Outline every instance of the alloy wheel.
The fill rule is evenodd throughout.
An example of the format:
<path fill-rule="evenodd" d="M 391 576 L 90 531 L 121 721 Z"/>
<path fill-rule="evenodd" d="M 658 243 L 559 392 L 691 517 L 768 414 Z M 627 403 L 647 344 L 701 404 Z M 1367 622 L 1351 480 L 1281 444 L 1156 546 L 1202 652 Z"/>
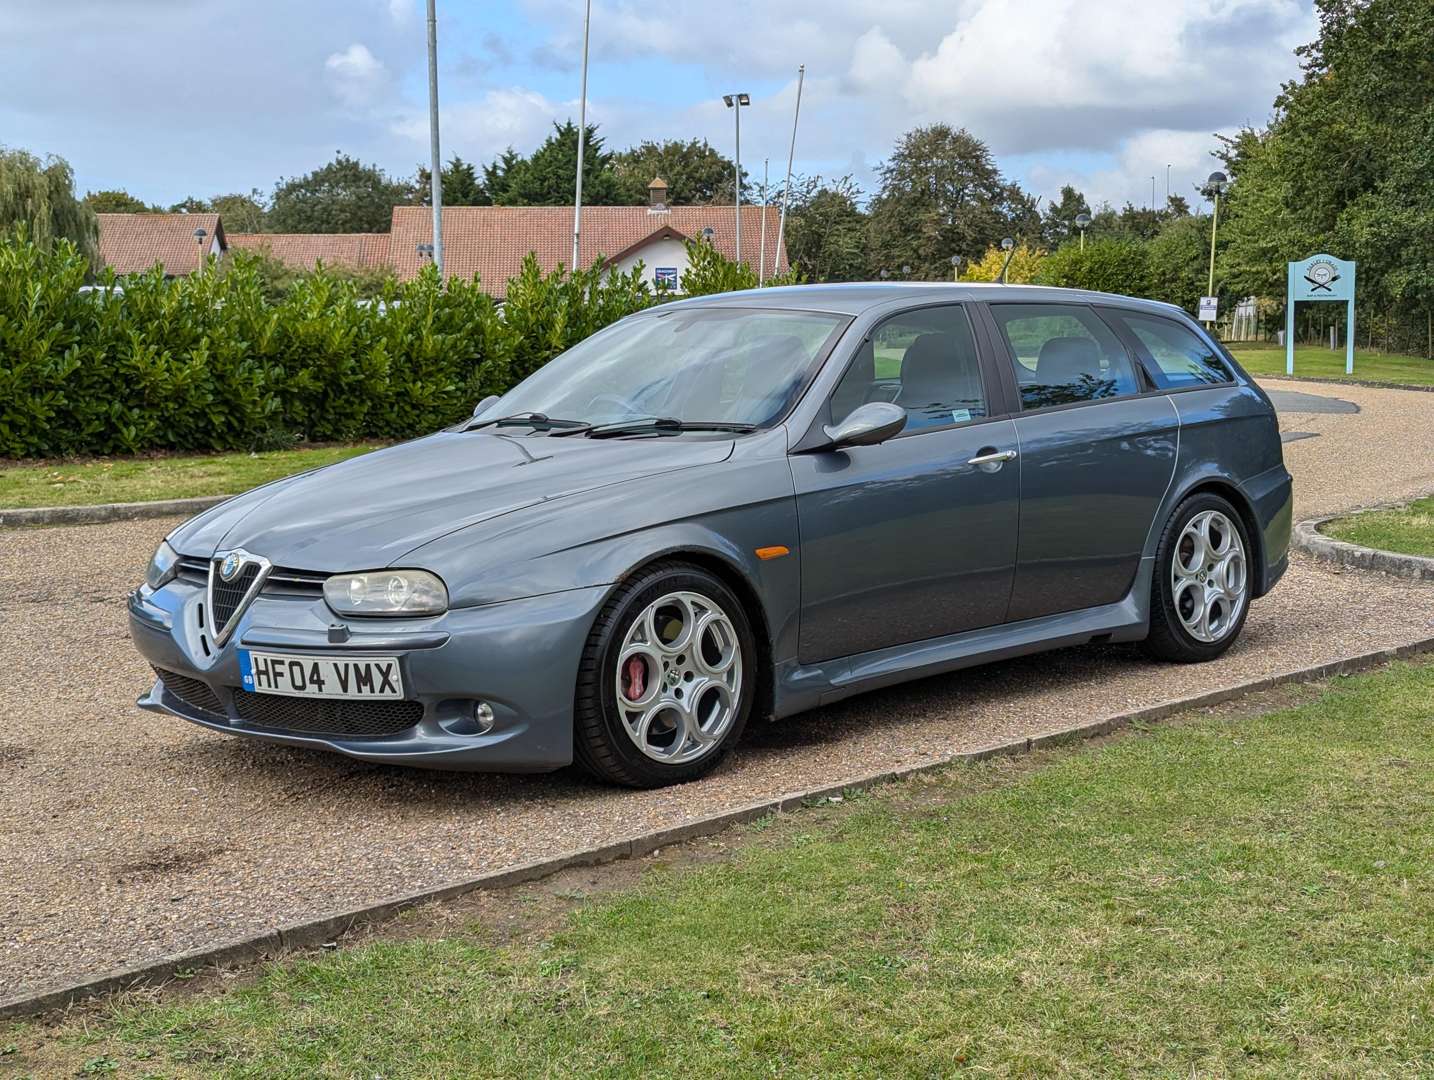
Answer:
<path fill-rule="evenodd" d="M 1171 595 L 1177 615 L 1185 632 L 1199 642 L 1212 643 L 1222 640 L 1237 623 L 1248 598 L 1248 567 L 1244 545 L 1239 530 L 1225 514 L 1217 510 L 1206 510 L 1197 514 L 1185 525 L 1175 545 L 1171 569 Z"/>
<path fill-rule="evenodd" d="M 684 764 L 701 758 L 720 742 L 733 723 L 742 697 L 744 669 L 740 638 L 729 616 L 709 597 L 690 591 L 675 591 L 657 598 L 641 612 L 626 634 L 614 672 L 617 705 L 625 732 L 642 754 L 665 765 Z"/>

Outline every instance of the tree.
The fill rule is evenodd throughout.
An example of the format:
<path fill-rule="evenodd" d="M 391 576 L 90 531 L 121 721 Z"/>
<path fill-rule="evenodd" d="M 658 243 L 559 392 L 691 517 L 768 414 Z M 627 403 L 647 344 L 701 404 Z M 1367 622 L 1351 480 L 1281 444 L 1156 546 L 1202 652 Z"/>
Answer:
<path fill-rule="evenodd" d="M 870 207 L 869 242 L 876 265 L 890 269 L 910 264 L 914 278 L 943 279 L 950 275 L 950 256 L 958 255 L 967 260 L 979 258 L 993 240 L 1038 224 L 1031 199 L 1001 176 L 986 145 L 967 131 L 939 123 L 905 133 L 898 142 L 890 158 L 877 168 L 882 184 Z"/>
<path fill-rule="evenodd" d="M 474 165 L 455 155 L 441 172 L 443 206 L 472 206 L 491 205 L 492 200 Z M 420 166 L 414 183 L 416 204 L 431 206 L 431 170 L 424 166 Z"/>
<path fill-rule="evenodd" d="M 212 208 L 208 201 L 194 196 L 189 196 L 171 205 L 166 212 L 181 214 L 195 214 L 212 212 Z"/>
<path fill-rule="evenodd" d="M 1407 341 L 1426 345 L 1430 313 L 1434 311 L 1434 65 L 1429 64 L 1429 41 L 1434 39 L 1434 7 L 1426 0 L 1315 0 L 1320 28 L 1317 40 L 1296 50 L 1302 64 L 1302 77 L 1286 84 L 1275 103 L 1275 116 L 1266 132 L 1248 131 L 1225 143 L 1223 156 L 1234 182 L 1222 230 L 1230 241 L 1220 274 L 1244 288 L 1258 284 L 1266 296 L 1283 293 L 1284 263 L 1321 250 L 1359 261 L 1359 305 L 1389 318 L 1391 329 L 1403 322 Z"/>
<path fill-rule="evenodd" d="M 668 185 L 668 202 L 672 205 L 731 205 L 734 201 L 734 163 L 704 140 L 695 138 L 689 141 L 671 140 L 660 142 L 647 141 L 613 155 L 613 167 L 623 187 L 626 200 L 633 204 L 646 203 L 648 196 L 648 186 L 652 179 L 661 177 Z M 744 200 L 748 196 L 744 169 Z"/>
<path fill-rule="evenodd" d="M 267 219 L 268 213 L 263 194 L 257 189 L 252 189 L 248 194 L 236 193 L 217 195 L 209 200 L 209 207 L 220 215 L 227 232 L 242 233 L 257 233 L 267 231 Z"/>
<path fill-rule="evenodd" d="M 331 162 L 301 177 L 282 179 L 276 184 L 268 220 L 270 230 L 277 232 L 343 233 L 389 231 L 393 206 L 410 201 L 411 191 L 406 183 L 391 178 L 378 167 L 364 164 L 340 151 Z"/>
<path fill-rule="evenodd" d="M 1159 232 L 1147 245 L 1150 295 L 1154 298 L 1181 305 L 1193 315 L 1198 313 L 1198 303 L 1208 286 L 1208 265 L 1210 234 L 1210 218 L 1185 215 L 1172 218 L 1164 223 Z"/>
<path fill-rule="evenodd" d="M 1061 186 L 1060 199 L 1048 205 L 1042 221 L 1042 239 L 1048 246 L 1055 247 L 1079 234 L 1074 220 L 1081 214 L 1089 215 L 1091 211 L 1085 196 L 1070 184 Z"/>
<path fill-rule="evenodd" d="M 784 238 L 790 263 L 811 280 L 820 282 L 861 280 L 870 276 L 867 249 L 867 217 L 857 204 L 863 193 L 849 175 L 825 184 L 820 176 L 794 179 Z"/>
<path fill-rule="evenodd" d="M 562 124 L 554 124 L 554 131 L 529 158 L 523 158 L 510 149 L 484 170 L 484 184 L 494 204 L 513 206 L 557 206 L 573 204 L 577 159 L 577 125 L 570 120 Z M 585 205 L 622 205 L 626 203 L 623 185 L 613 167 L 613 155 L 605 151 L 595 125 L 588 125 L 585 135 L 583 179 L 583 200 Z"/>
<path fill-rule="evenodd" d="M 94 268 L 98 265 L 98 221 L 94 212 L 75 195 L 72 169 L 62 157 L 50 156 L 42 160 L 24 150 L 0 148 L 0 234 L 20 230 L 43 251 L 49 252 L 59 240 L 70 240 Z"/>
<path fill-rule="evenodd" d="M 131 213 L 158 212 L 160 208 L 146 203 L 122 189 L 111 189 L 87 193 L 83 200 L 84 205 L 96 213 Z"/>

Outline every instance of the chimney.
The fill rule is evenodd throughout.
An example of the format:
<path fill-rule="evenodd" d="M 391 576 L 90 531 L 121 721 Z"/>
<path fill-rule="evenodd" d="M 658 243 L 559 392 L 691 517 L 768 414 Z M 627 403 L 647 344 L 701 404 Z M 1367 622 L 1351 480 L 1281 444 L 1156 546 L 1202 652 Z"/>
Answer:
<path fill-rule="evenodd" d="M 658 212 L 667 211 L 667 196 L 668 186 L 662 178 L 656 177 L 648 184 L 649 204 L 650 211 Z"/>

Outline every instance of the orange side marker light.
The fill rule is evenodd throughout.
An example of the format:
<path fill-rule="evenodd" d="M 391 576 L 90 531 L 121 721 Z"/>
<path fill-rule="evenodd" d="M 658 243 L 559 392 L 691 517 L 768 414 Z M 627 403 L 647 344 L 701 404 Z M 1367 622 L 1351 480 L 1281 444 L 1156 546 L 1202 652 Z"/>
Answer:
<path fill-rule="evenodd" d="M 787 546 L 781 545 L 774 545 L 755 549 L 755 553 L 759 559 L 765 561 L 782 557 L 789 554 L 790 550 Z"/>

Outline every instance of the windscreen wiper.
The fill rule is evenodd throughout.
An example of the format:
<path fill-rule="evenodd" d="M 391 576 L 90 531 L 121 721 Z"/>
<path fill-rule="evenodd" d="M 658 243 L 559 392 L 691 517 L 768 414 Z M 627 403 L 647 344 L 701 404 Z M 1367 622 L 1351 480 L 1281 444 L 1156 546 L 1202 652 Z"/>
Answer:
<path fill-rule="evenodd" d="M 530 412 L 499 417 L 480 421 L 466 425 L 461 431 L 477 430 L 485 427 L 530 426 L 538 430 L 549 430 L 553 428 L 572 429 L 584 428 L 588 426 L 581 421 L 566 419 L 552 418 L 540 412 Z"/>
<path fill-rule="evenodd" d="M 686 421 L 669 417 L 646 417 L 592 426 L 582 429 L 565 430 L 558 435 L 581 434 L 589 438 L 600 438 L 642 433 L 675 434 L 686 432 L 721 432 L 746 433 L 758 430 L 755 424 L 719 421 Z"/>

